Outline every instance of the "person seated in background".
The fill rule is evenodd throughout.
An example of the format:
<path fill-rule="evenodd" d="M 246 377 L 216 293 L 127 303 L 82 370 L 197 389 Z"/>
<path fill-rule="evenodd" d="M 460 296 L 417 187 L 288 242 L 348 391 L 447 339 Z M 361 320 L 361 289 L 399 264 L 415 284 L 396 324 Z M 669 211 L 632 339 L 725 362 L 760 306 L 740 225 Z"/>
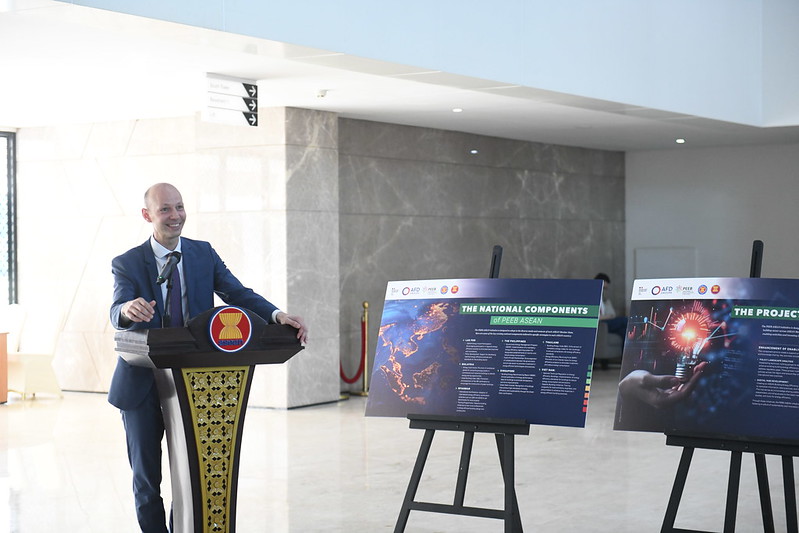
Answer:
<path fill-rule="evenodd" d="M 603 280 L 603 286 L 602 297 L 600 305 L 600 313 L 599 320 L 606 323 L 608 327 L 608 332 L 614 334 L 619 335 L 623 339 L 626 333 L 627 325 L 628 320 L 626 316 L 618 316 L 612 302 L 608 296 L 608 290 L 610 283 L 610 279 L 608 275 L 600 272 L 593 279 Z"/>

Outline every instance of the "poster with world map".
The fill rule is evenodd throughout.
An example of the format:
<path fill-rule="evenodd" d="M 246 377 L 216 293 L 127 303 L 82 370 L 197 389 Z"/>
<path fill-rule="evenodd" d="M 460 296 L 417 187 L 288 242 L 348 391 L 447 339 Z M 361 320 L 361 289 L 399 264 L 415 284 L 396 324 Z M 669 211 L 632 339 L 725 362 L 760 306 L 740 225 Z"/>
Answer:
<path fill-rule="evenodd" d="M 388 282 L 380 326 L 366 411 L 367 416 L 437 415 L 470 418 L 497 418 L 523 420 L 531 424 L 584 427 L 588 404 L 602 282 L 597 280 L 523 279 L 488 279 L 403 280 Z"/>

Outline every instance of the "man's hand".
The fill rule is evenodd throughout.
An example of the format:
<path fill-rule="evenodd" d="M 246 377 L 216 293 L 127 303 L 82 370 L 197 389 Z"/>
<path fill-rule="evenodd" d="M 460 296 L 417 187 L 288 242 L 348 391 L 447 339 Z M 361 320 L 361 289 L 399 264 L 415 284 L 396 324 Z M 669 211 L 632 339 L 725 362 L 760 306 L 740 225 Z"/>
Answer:
<path fill-rule="evenodd" d="M 289 315 L 282 311 L 277 314 L 275 318 L 278 324 L 284 324 L 292 326 L 298 330 L 297 337 L 303 345 L 307 342 L 308 329 L 302 317 L 295 315 Z"/>
<path fill-rule="evenodd" d="M 121 309 L 121 318 L 129 322 L 148 322 L 154 318 L 156 302 L 152 301 L 148 302 L 140 297 L 124 303 Z"/>

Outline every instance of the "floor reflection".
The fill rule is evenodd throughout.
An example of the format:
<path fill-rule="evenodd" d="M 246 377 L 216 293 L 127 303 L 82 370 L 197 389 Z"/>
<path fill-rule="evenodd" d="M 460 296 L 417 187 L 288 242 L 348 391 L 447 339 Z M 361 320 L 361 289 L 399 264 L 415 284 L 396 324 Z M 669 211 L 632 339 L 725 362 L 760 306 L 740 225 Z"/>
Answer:
<path fill-rule="evenodd" d="M 338 403 L 292 410 L 250 409 L 247 413 L 240 467 L 237 532 L 392 532 L 424 432 L 410 429 L 406 419 L 363 417 L 366 398 L 355 397 Z M 7 404 L 0 406 L 0 532 L 19 533 L 137 532 L 120 414 L 106 402 L 105 395 L 67 392 L 62 400 L 43 396 L 23 401 L 12 393 Z M 681 451 L 665 445 L 664 435 L 612 431 L 618 369 L 595 372 L 586 429 L 533 426 L 529 436 L 516 437 L 516 486 L 524 530 L 540 532 L 659 532 Z M 721 530 L 723 526 L 729 453 L 697 450 L 675 526 L 690 529 Z M 452 503 L 463 434 L 437 432 L 417 496 L 419 500 Z M 496 508 L 502 507 L 502 480 L 493 436 L 476 435 L 465 505 Z M 406 532 L 503 532 L 501 521 L 412 511 Z M 744 456 L 736 531 L 762 531 L 753 458 Z M 785 530 L 782 478 L 779 458 L 767 458 L 777 532 Z M 169 501 L 169 486 L 164 485 L 165 500 Z"/>

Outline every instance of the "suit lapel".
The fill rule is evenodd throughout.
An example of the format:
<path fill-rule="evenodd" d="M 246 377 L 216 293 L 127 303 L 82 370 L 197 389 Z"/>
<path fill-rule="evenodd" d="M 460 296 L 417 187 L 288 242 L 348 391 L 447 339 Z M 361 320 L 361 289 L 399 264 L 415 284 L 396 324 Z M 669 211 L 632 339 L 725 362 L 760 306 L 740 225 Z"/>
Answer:
<path fill-rule="evenodd" d="M 146 274 L 149 279 L 147 280 L 151 288 L 154 299 L 160 315 L 163 316 L 164 312 L 164 305 L 161 288 L 156 282 L 158 274 L 157 265 L 149 239 L 140 247 L 145 267 Z M 160 317 L 155 317 L 154 320 L 156 319 L 160 320 Z"/>
<path fill-rule="evenodd" d="M 181 243 L 183 270 L 183 282 L 187 297 L 187 303 L 189 318 L 192 318 L 202 311 L 195 308 L 196 304 L 196 296 L 199 294 L 197 288 L 197 278 L 195 269 L 199 264 L 197 257 L 197 249 L 189 239 L 185 238 L 181 238 Z"/>

